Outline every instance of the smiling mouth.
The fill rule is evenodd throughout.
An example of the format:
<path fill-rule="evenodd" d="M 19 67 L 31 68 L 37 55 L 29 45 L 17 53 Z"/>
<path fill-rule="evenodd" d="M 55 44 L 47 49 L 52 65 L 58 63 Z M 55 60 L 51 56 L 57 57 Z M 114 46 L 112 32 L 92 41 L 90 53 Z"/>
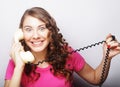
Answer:
<path fill-rule="evenodd" d="M 33 46 L 39 46 L 43 45 L 43 42 L 45 41 L 40 41 L 38 42 L 31 42 Z"/>

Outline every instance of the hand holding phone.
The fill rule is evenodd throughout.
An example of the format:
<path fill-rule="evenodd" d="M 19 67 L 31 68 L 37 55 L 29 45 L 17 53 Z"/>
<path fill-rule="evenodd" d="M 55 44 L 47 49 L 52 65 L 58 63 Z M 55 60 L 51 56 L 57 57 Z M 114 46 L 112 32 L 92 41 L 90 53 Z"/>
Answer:
<path fill-rule="evenodd" d="M 21 51 L 20 54 L 21 57 L 24 62 L 26 63 L 30 62 L 31 64 L 34 60 L 34 57 L 30 51 L 26 51 L 25 53 L 25 51 Z M 14 37 L 15 43 L 17 43 L 21 40 L 25 38 L 24 37 L 23 34 L 22 29 L 18 29 L 15 33 Z"/>

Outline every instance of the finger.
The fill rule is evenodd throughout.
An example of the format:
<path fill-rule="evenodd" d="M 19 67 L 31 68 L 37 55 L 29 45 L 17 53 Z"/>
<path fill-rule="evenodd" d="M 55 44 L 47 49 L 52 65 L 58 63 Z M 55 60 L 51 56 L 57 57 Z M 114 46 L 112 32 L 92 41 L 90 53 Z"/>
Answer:
<path fill-rule="evenodd" d="M 111 40 L 112 42 L 112 35 L 110 33 L 106 38 L 106 42 L 109 43 Z"/>
<path fill-rule="evenodd" d="M 23 50 L 23 48 L 20 42 L 19 43 L 15 43 L 12 45 L 11 52 L 13 56 L 15 54 L 13 53 L 20 52 L 18 51 Z"/>
<path fill-rule="evenodd" d="M 119 55 L 120 53 L 120 47 L 118 47 L 113 50 L 116 51 Z"/>
<path fill-rule="evenodd" d="M 120 50 L 120 43 L 118 43 L 118 45 L 116 49 Z"/>
<path fill-rule="evenodd" d="M 114 35 L 113 35 L 107 39 L 106 42 L 107 43 L 111 42 L 112 41 L 117 41 Z"/>
<path fill-rule="evenodd" d="M 21 44 L 20 47 L 20 51 L 24 51 L 24 48 Z"/>
<path fill-rule="evenodd" d="M 107 45 L 115 46 L 119 46 L 119 43 L 116 41 L 112 41 L 106 44 L 109 44 Z"/>
<path fill-rule="evenodd" d="M 106 39 L 110 38 L 112 36 L 111 33 L 107 35 Z"/>
<path fill-rule="evenodd" d="M 119 47 L 120 43 L 119 43 L 116 41 L 112 41 L 110 42 L 106 45 L 110 47 L 108 48 L 114 49 L 118 47 Z"/>

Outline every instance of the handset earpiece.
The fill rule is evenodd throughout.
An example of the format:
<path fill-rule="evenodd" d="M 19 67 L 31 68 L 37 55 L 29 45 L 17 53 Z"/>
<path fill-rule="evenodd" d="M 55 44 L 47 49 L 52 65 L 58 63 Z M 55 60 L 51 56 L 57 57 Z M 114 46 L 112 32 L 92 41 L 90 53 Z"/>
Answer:
<path fill-rule="evenodd" d="M 26 63 L 30 62 L 30 63 L 34 61 L 34 57 L 30 51 L 26 51 L 25 53 L 25 51 L 21 51 L 20 54 L 21 57 L 24 62 Z M 14 37 L 15 43 L 17 43 L 24 38 L 23 34 L 22 29 L 18 29 L 15 33 Z"/>
<path fill-rule="evenodd" d="M 21 29 L 19 29 L 15 32 L 14 36 L 14 40 L 16 44 L 17 43 L 24 38 L 23 35 L 23 33 Z"/>

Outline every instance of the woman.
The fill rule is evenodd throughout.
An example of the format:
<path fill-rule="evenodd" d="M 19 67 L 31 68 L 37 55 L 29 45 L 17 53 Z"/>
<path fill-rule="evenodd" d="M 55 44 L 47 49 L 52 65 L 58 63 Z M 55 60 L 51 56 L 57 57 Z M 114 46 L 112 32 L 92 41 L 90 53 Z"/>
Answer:
<path fill-rule="evenodd" d="M 73 72 L 79 73 L 78 74 L 78 75 L 88 82 L 95 85 L 99 85 L 100 83 L 102 68 L 104 64 L 104 60 L 106 55 L 106 52 L 108 45 L 110 50 L 106 68 L 104 80 L 105 80 L 108 74 L 108 70 L 110 66 L 111 59 L 116 55 L 120 53 L 120 44 L 116 41 L 118 40 L 112 40 L 112 36 L 113 35 L 109 34 L 106 39 L 106 42 L 103 47 L 103 59 L 100 64 L 96 69 L 93 69 L 90 65 L 86 63 L 84 59 L 80 54 L 76 52 L 71 54 L 69 53 L 74 50 L 72 48 L 68 46 L 68 44 L 64 39 L 61 33 L 59 33 L 59 29 L 57 26 L 55 21 L 50 15 L 47 11 L 42 8 L 38 7 L 34 7 L 26 10 L 21 19 L 20 25 L 20 29 L 22 29 L 24 36 L 24 40 L 18 43 L 13 43 L 11 51 L 11 58 L 10 60 L 7 68 L 4 87 L 55 87 L 72 87 L 72 76 Z M 35 61 L 31 64 L 25 64 L 21 58 L 20 55 L 20 51 L 24 51 L 23 50 L 27 51 L 27 50 L 31 51 L 35 58 Z"/>

